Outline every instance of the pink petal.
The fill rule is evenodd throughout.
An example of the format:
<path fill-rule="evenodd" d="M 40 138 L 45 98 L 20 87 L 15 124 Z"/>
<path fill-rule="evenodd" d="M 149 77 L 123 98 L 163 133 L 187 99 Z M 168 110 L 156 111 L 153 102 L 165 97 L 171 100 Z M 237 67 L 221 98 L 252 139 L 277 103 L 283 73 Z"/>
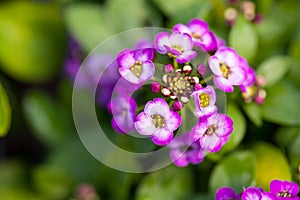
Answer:
<path fill-rule="evenodd" d="M 128 81 L 132 83 L 136 83 L 134 84 L 140 83 L 138 77 L 134 75 L 130 69 L 125 68 L 121 68 L 120 67 L 119 72 L 123 78 L 124 78 Z"/>
<path fill-rule="evenodd" d="M 181 24 L 177 24 L 173 27 L 173 31 L 180 32 L 181 33 L 185 33 L 189 34 L 190 33 L 189 28 L 185 25 Z"/>
<path fill-rule="evenodd" d="M 117 58 L 117 62 L 120 68 L 129 68 L 134 64 L 136 60 L 134 58 L 134 54 L 131 49 L 126 49 L 124 50 L 118 54 Z"/>
<path fill-rule="evenodd" d="M 194 142 L 195 141 L 201 138 L 207 130 L 208 126 L 208 124 L 204 122 L 202 123 L 200 123 L 193 127 L 190 133 L 190 141 Z"/>
<path fill-rule="evenodd" d="M 246 78 L 246 74 L 245 70 L 244 70 L 241 68 L 231 68 L 230 70 L 231 72 L 228 78 L 229 82 L 233 85 L 240 85 L 244 82 Z"/>
<path fill-rule="evenodd" d="M 175 32 L 174 31 L 170 37 L 170 41 L 171 45 L 177 45 L 184 51 L 188 51 L 192 49 L 193 45 L 191 36 L 185 33 Z"/>
<path fill-rule="evenodd" d="M 186 156 L 184 152 L 177 150 L 171 150 L 170 155 L 171 158 L 175 165 L 181 167 L 186 167 L 189 163 Z"/>
<path fill-rule="evenodd" d="M 166 126 L 165 128 L 170 131 L 173 131 L 177 129 L 180 125 L 182 120 L 180 115 L 177 112 L 170 110 L 168 115 L 166 116 L 165 117 L 166 122 Z"/>
<path fill-rule="evenodd" d="M 155 133 L 155 134 L 151 136 L 151 140 L 156 144 L 160 146 L 162 146 L 167 144 L 172 140 L 173 136 L 173 132 L 171 132 L 165 129 L 160 129 L 160 130 Z"/>
<path fill-rule="evenodd" d="M 190 32 L 194 32 L 199 34 L 200 35 L 204 34 L 203 33 L 208 31 L 208 27 L 207 23 L 199 19 L 192 19 L 188 24 L 188 25 Z"/>
<path fill-rule="evenodd" d="M 217 152 L 220 151 L 220 150 L 222 146 L 221 139 L 217 136 L 214 134 L 212 135 L 207 135 L 200 138 L 200 144 L 203 149 L 213 153 L 213 152 Z"/>
<path fill-rule="evenodd" d="M 145 115 L 144 111 L 137 116 L 137 120 L 134 125 L 135 125 L 136 130 L 142 135 L 152 135 L 159 130 L 154 126 L 150 117 Z"/>
<path fill-rule="evenodd" d="M 225 92 L 232 92 L 234 91 L 234 87 L 232 85 L 229 81 L 229 80 L 221 76 L 215 76 L 214 79 L 214 83 L 218 89 L 219 89 Z"/>
<path fill-rule="evenodd" d="M 197 56 L 197 52 L 195 51 L 186 51 L 184 52 L 179 56 L 176 58 L 176 61 L 179 63 L 183 63 L 188 62 L 195 58 Z"/>
<path fill-rule="evenodd" d="M 165 54 L 167 51 L 165 47 L 166 46 L 170 47 L 171 46 L 170 39 L 169 41 L 170 34 L 166 32 L 160 32 L 162 33 L 158 33 L 155 38 L 154 43 L 156 50 L 160 53 Z"/>
<path fill-rule="evenodd" d="M 147 61 L 145 62 L 144 62 L 142 66 L 142 70 L 141 74 L 139 78 L 139 82 L 145 82 L 151 79 L 153 76 L 155 72 L 155 68 L 153 63 L 151 62 L 153 61 Z"/>
<path fill-rule="evenodd" d="M 167 113 L 168 114 L 170 109 L 168 105 L 164 99 L 160 98 L 156 98 L 152 100 L 154 101 L 149 101 L 145 106 L 144 111 L 146 114 L 146 115 L 150 116 L 154 114 L 158 114 L 164 117 Z"/>
<path fill-rule="evenodd" d="M 210 68 L 213 73 L 214 74 L 218 76 L 222 76 L 222 73 L 220 69 L 220 62 L 218 58 L 219 57 L 214 56 L 210 56 L 208 60 L 208 63 Z"/>

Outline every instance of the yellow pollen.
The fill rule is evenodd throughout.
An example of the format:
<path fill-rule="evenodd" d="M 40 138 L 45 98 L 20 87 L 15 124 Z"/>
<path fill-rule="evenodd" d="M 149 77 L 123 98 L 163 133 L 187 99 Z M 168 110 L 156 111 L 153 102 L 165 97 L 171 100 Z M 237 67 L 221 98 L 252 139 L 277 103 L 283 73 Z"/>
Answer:
<path fill-rule="evenodd" d="M 291 197 L 293 196 L 289 193 L 287 192 L 289 191 L 284 190 L 283 191 L 278 193 L 277 196 L 280 197 Z"/>
<path fill-rule="evenodd" d="M 193 38 L 200 39 L 201 41 L 201 36 L 197 33 L 196 32 L 192 32 L 191 35 Z"/>
<path fill-rule="evenodd" d="M 206 93 L 203 93 L 199 95 L 200 105 L 202 107 L 207 107 L 209 104 L 210 100 L 210 96 Z"/>
<path fill-rule="evenodd" d="M 150 116 L 152 120 L 153 125 L 157 128 L 164 128 L 166 124 L 165 125 L 165 120 L 163 116 L 162 118 L 162 116 L 158 114 L 155 114 Z"/>
<path fill-rule="evenodd" d="M 210 125 L 204 134 L 204 136 L 209 135 L 210 136 L 214 134 L 217 127 L 217 125 L 213 124 L 215 125 Z"/>
<path fill-rule="evenodd" d="M 173 48 L 180 52 L 181 53 L 183 53 L 183 51 L 181 47 L 182 46 L 176 45 L 171 45 L 171 48 Z"/>
<path fill-rule="evenodd" d="M 142 70 L 142 64 L 144 64 L 140 61 L 136 61 L 135 64 L 133 64 L 130 68 L 130 69 L 133 73 L 135 76 L 139 78 L 141 76 Z"/>
<path fill-rule="evenodd" d="M 227 64 L 220 62 L 219 66 L 220 64 L 220 69 L 223 75 L 226 79 L 228 79 L 231 72 L 230 73 L 230 69 Z"/>

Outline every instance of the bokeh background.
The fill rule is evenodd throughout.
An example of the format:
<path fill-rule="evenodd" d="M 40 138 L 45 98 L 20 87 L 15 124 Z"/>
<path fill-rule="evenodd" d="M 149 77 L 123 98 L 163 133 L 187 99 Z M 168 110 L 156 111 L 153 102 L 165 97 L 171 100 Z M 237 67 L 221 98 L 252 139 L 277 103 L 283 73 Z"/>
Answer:
<path fill-rule="evenodd" d="M 52 200 L 75 199 L 79 200 L 114 199 L 158 200 L 203 199 L 214 199 L 215 190 L 222 186 L 229 186 L 241 193 L 243 186 L 255 185 L 268 190 L 270 181 L 274 179 L 279 179 L 300 182 L 300 33 L 300 2 L 296 0 L 258 0 L 254 1 L 232 0 L 72 0 L 37 1 L 0 1 L 0 200 Z M 113 35 L 129 29 L 143 27 L 157 27 L 172 28 L 175 23 L 186 23 L 193 18 L 199 18 L 207 21 L 211 29 L 229 45 L 237 50 L 259 74 L 265 76 L 266 84 L 262 89 L 267 95 L 264 104 L 246 103 L 239 92 L 228 95 L 228 114 L 234 121 L 234 132 L 230 141 L 219 153 L 211 154 L 199 165 L 180 168 L 171 165 L 159 171 L 142 174 L 133 174 L 117 171 L 102 164 L 90 155 L 79 140 L 72 118 L 72 90 L 74 77 L 78 68 L 85 57 L 97 44 Z M 117 134 L 110 126 L 110 116 L 103 105 L 99 103 L 96 109 L 101 120 L 106 120 L 110 139 L 123 148 L 133 150 L 142 148 L 144 143 L 130 140 L 130 137 Z"/>

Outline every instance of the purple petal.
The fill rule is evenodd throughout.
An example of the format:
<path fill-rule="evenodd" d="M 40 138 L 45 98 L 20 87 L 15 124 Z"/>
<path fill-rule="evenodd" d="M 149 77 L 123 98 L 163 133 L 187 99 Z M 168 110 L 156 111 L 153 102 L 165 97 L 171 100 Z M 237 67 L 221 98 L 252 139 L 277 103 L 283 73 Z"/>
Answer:
<path fill-rule="evenodd" d="M 173 162 L 176 166 L 182 167 L 186 167 L 189 163 L 188 159 L 187 158 L 184 153 L 185 152 L 180 151 L 176 149 L 177 150 L 171 150 L 170 152 L 170 156 Z"/>
<path fill-rule="evenodd" d="M 172 140 L 173 136 L 173 132 L 171 132 L 165 129 L 160 129 L 160 130 L 156 132 L 156 133 L 151 136 L 151 140 L 156 144 L 160 146 L 166 145 L 167 144 Z"/>
<path fill-rule="evenodd" d="M 200 45 L 198 46 L 202 46 L 203 47 L 205 51 L 209 52 L 214 51 L 217 49 L 217 44 L 215 36 L 212 32 L 208 32 L 204 33 L 201 37 L 202 42 L 198 44 Z M 195 44 L 197 44 L 196 41 Z"/>
<path fill-rule="evenodd" d="M 166 46 L 170 47 L 171 46 L 170 39 L 169 41 L 170 34 L 166 32 L 162 32 L 157 34 L 154 41 L 155 47 L 158 52 L 162 54 L 165 54 L 167 51 L 165 47 Z"/>
<path fill-rule="evenodd" d="M 185 33 L 175 32 L 173 32 L 170 37 L 170 41 L 171 45 L 177 45 L 184 51 L 189 51 L 193 48 L 193 44 L 191 36 Z"/>
<path fill-rule="evenodd" d="M 258 189 L 252 188 L 248 188 L 250 189 L 246 189 L 243 194 L 242 196 L 242 200 L 261 200 L 262 196 L 260 192 L 261 191 L 256 190 Z"/>
<path fill-rule="evenodd" d="M 297 196 L 297 195 L 299 192 L 299 186 L 295 183 L 287 181 L 273 180 L 270 184 L 270 192 L 276 195 L 281 192 L 284 191 L 286 191 L 293 196 Z"/>
<path fill-rule="evenodd" d="M 154 126 L 150 117 L 144 114 L 146 113 L 143 112 L 138 115 L 136 120 L 138 120 L 134 123 L 137 131 L 142 135 L 152 135 L 159 130 Z"/>
<path fill-rule="evenodd" d="M 220 62 L 218 58 L 219 57 L 214 56 L 210 56 L 208 62 L 210 68 L 213 73 L 214 74 L 218 76 L 222 76 L 222 73 L 220 69 Z"/>
<path fill-rule="evenodd" d="M 208 31 L 208 27 L 207 23 L 199 19 L 193 19 L 189 21 L 188 25 L 190 32 L 198 33 L 200 35 L 204 34 L 203 33 Z"/>
<path fill-rule="evenodd" d="M 148 60 L 152 60 L 154 57 L 154 53 L 152 49 L 148 48 L 144 49 L 142 49 L 136 50 L 134 52 L 134 57 L 136 61 L 139 61 L 144 62 Z"/>
<path fill-rule="evenodd" d="M 168 115 L 166 116 L 165 117 L 166 122 L 166 126 L 165 128 L 170 131 L 173 131 L 177 129 L 180 125 L 182 120 L 180 115 L 177 112 L 170 110 Z"/>
<path fill-rule="evenodd" d="M 215 76 L 213 81 L 217 88 L 225 92 L 233 92 L 234 90 L 234 86 L 233 88 L 232 84 L 228 81 L 229 80 L 221 76 Z"/>
<path fill-rule="evenodd" d="M 231 48 L 227 47 L 222 47 L 218 49 L 218 50 L 215 54 L 222 62 L 227 64 L 230 68 L 239 67 L 239 57 L 235 50 Z"/>
<path fill-rule="evenodd" d="M 234 68 L 230 69 L 231 71 L 231 72 L 228 78 L 229 82 L 233 85 L 240 85 L 245 81 L 246 75 L 246 71 L 241 68 Z"/>
<path fill-rule="evenodd" d="M 169 113 L 169 107 L 165 100 L 161 98 L 156 98 L 152 100 L 154 101 L 149 101 L 145 106 L 144 111 L 146 115 L 150 116 L 154 114 L 158 114 L 164 117 L 165 115 Z"/>
<path fill-rule="evenodd" d="M 176 61 L 179 63 L 183 63 L 188 62 L 195 58 L 197 56 L 197 52 L 195 51 L 186 51 L 184 52 L 179 56 L 176 58 Z"/>
<path fill-rule="evenodd" d="M 215 131 L 215 132 L 218 136 L 223 137 L 228 136 L 233 130 L 233 122 L 229 117 L 224 114 L 217 114 L 208 119 L 209 123 L 210 123 L 211 118 L 217 118 L 218 122 L 217 124 L 218 128 Z"/>
<path fill-rule="evenodd" d="M 276 198 L 272 193 L 268 192 L 262 192 L 262 196 L 261 200 L 276 200 Z"/>
<path fill-rule="evenodd" d="M 139 78 L 139 82 L 142 83 L 140 82 L 145 82 L 151 79 L 153 76 L 155 72 L 155 67 L 152 61 L 145 61 L 142 66 L 142 70 L 141 74 Z"/>
<path fill-rule="evenodd" d="M 204 117 L 208 117 L 216 113 L 218 109 L 217 108 L 217 107 L 213 105 L 214 106 L 209 106 L 205 108 L 202 108 L 201 110 L 197 108 L 196 108 L 194 112 L 195 116 L 199 117 L 197 118 Z"/>
<path fill-rule="evenodd" d="M 133 83 L 137 84 L 140 83 L 140 82 L 137 76 L 134 75 L 130 69 L 124 68 L 120 68 L 119 71 L 120 75 L 125 79 L 130 82 Z"/>
<path fill-rule="evenodd" d="M 223 188 L 219 188 L 216 193 L 215 199 L 218 200 L 230 200 L 235 198 L 235 192 L 232 188 L 226 187 L 221 187 Z"/>
<path fill-rule="evenodd" d="M 189 34 L 190 33 L 189 28 L 185 25 L 181 24 L 177 24 L 173 27 L 173 31 L 180 32 L 181 33 L 185 33 Z"/>
<path fill-rule="evenodd" d="M 206 122 L 202 122 L 193 127 L 190 133 L 190 140 L 194 142 L 195 141 L 200 139 L 207 130 L 208 126 L 208 123 Z"/>
<path fill-rule="evenodd" d="M 134 53 L 130 49 L 126 49 L 122 51 L 118 54 L 117 58 L 117 62 L 120 68 L 125 68 L 129 69 L 135 62 L 136 61 L 134 57 Z"/>
<path fill-rule="evenodd" d="M 222 147 L 222 143 L 220 138 L 215 134 L 211 135 L 208 135 L 201 137 L 199 141 L 200 141 L 200 144 L 203 149 L 213 153 L 216 152 L 220 151 L 221 147 Z"/>

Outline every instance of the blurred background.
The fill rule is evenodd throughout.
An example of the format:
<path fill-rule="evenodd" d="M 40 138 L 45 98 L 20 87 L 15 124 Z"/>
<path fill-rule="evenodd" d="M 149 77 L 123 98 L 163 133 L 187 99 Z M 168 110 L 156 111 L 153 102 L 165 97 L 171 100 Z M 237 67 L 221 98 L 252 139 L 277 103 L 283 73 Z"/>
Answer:
<path fill-rule="evenodd" d="M 213 199 L 216 189 L 222 186 L 233 187 L 237 192 L 241 192 L 243 186 L 255 185 L 268 190 L 270 181 L 274 179 L 289 180 L 300 183 L 300 34 L 300 2 L 296 0 L 259 0 L 253 1 L 231 0 L 89 0 L 16 1 L 0 1 L 0 200 L 58 200 L 71 199 L 75 200 L 122 199 L 150 200 Z M 171 165 L 158 171 L 144 174 L 133 174 L 120 172 L 105 166 L 90 155 L 80 141 L 73 123 L 72 112 L 72 89 L 77 70 L 85 57 L 96 45 L 113 35 L 129 29 L 141 27 L 160 27 L 171 28 L 177 23 L 186 23 L 193 18 L 199 18 L 205 20 L 218 37 L 223 38 L 229 46 L 234 47 L 265 80 L 266 84 L 256 86 L 255 91 L 261 91 L 266 97 L 262 103 L 252 102 L 238 91 L 228 95 L 228 114 L 234 121 L 234 132 L 228 144 L 218 153 L 208 155 L 202 164 L 180 168 Z M 97 101 L 98 118 L 109 121 L 106 128 L 115 144 L 133 151 L 145 145 L 113 131 L 110 125 L 111 118 L 106 109 L 106 101 L 101 99 Z M 99 92 L 105 92 L 105 88 L 99 88 Z"/>

